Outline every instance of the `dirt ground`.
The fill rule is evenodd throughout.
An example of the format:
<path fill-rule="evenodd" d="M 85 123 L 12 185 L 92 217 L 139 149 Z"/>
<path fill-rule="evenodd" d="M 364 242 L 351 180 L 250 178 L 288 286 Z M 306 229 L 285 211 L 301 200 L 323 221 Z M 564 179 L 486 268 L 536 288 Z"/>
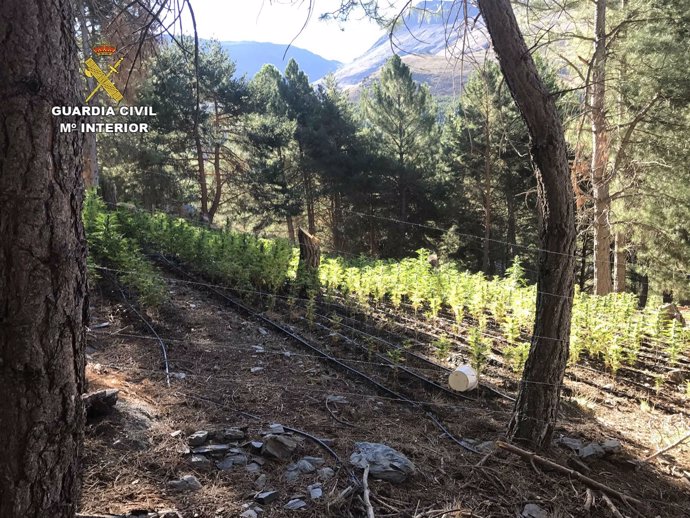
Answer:
<path fill-rule="evenodd" d="M 277 490 L 278 498 L 262 507 L 262 517 L 366 516 L 360 490 L 338 499 L 347 487 L 358 487 L 363 472 L 348 463 L 357 441 L 385 443 L 410 458 L 417 472 L 401 485 L 368 478 L 372 506 L 377 517 L 519 517 L 527 504 L 537 504 L 550 518 L 617 516 L 598 490 L 592 493 L 581 482 L 482 443 L 502 439 L 511 410 L 510 401 L 481 396 L 471 402 L 424 394 L 423 399 L 434 398 L 445 426 L 454 434 L 486 449 L 479 455 L 457 446 L 418 409 L 405 405 L 323 362 L 293 340 L 241 314 L 218 297 L 198 287 L 169 280 L 169 302 L 145 314 L 166 345 L 171 375 L 168 387 L 159 342 L 112 286 L 102 283 L 92 290 L 87 374 L 90 391 L 105 388 L 119 389 L 119 400 L 112 414 L 89 421 L 86 432 L 81 512 L 87 514 L 120 514 L 173 509 L 186 517 L 235 517 L 256 507 L 257 479 L 266 474 L 263 490 Z M 626 395 L 630 387 L 611 391 L 598 388 L 613 383 L 606 375 L 580 369 L 575 374 L 588 382 L 567 381 L 569 397 L 556 435 L 588 441 L 621 440 L 622 452 L 578 464 L 567 448 L 554 446 L 548 457 L 642 502 L 631 507 L 612 496 L 611 501 L 622 516 L 690 517 L 690 446 L 681 446 L 639 468 L 632 464 L 689 430 L 689 418 L 681 412 L 665 412 L 642 398 Z M 191 466 L 187 437 L 195 431 L 229 428 L 241 428 L 247 437 L 235 446 L 260 465 L 257 472 L 240 465 L 228 471 Z M 320 442 L 294 431 L 287 434 L 299 444 L 290 459 L 280 461 L 257 454 L 247 442 L 259 440 L 274 422 L 319 438 Z M 331 479 L 318 472 L 302 474 L 295 480 L 286 479 L 287 466 L 305 456 L 320 457 L 335 473 Z M 191 473 L 203 484 L 198 491 L 174 492 L 167 483 Z M 324 496 L 313 501 L 307 487 L 321 482 Z M 300 497 L 307 506 L 297 511 L 283 508 L 288 502 Z M 486 374 L 499 387 L 501 382 L 499 370 Z M 367 368 L 377 368 L 373 360 Z"/>

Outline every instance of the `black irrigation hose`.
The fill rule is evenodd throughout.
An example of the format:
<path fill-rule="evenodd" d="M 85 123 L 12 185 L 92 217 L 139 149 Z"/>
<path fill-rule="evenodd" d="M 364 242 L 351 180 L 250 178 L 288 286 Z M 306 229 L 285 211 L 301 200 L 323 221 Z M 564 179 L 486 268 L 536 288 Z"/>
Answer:
<path fill-rule="evenodd" d="M 419 381 L 432 387 L 453 397 L 471 401 L 476 401 L 476 399 L 450 390 L 433 381 L 428 379 L 401 365 L 395 363 L 385 356 L 378 353 L 373 353 L 376 357 L 393 368 L 403 371 Z M 351 342 L 364 351 L 365 348 L 350 338 L 338 332 L 335 333 L 350 342 Z M 316 322 L 316 325 L 326 330 L 329 330 L 327 326 Z"/>
<path fill-rule="evenodd" d="M 462 439 L 455 438 L 440 422 L 431 411 L 426 410 L 417 403 L 402 395 L 394 391 L 358 370 L 348 365 L 329 355 L 310 343 L 305 339 L 284 326 L 255 311 L 246 305 L 210 286 L 206 286 L 206 288 L 251 316 L 260 320 L 290 337 L 302 345 L 313 351 L 326 360 L 336 365 L 369 383 L 388 395 L 392 398 L 424 412 L 432 421 L 439 428 L 454 442 L 466 450 L 476 454 L 482 454 L 480 452 L 468 444 Z M 175 265 L 168 259 L 161 254 L 158 256 L 165 261 L 168 265 L 181 273 L 194 280 L 192 275 Z"/>
<path fill-rule="evenodd" d="M 166 383 L 169 389 L 170 385 L 170 377 L 169 364 L 167 354 L 167 349 L 162 339 L 158 334 L 153 327 L 143 315 L 130 303 L 120 285 L 115 278 L 113 279 L 124 301 L 131 309 L 146 325 L 156 338 L 161 347 L 166 377 Z"/>
<path fill-rule="evenodd" d="M 452 372 L 452 369 L 439 364 L 420 354 L 400 347 L 380 337 L 373 335 L 349 325 L 340 323 L 340 325 L 364 336 L 370 336 L 378 341 L 396 349 L 402 350 L 405 354 L 409 356 L 448 373 Z M 516 399 L 484 383 L 479 383 L 479 386 L 495 394 L 512 402 L 516 402 Z M 333 321 L 329 317 L 317 313 L 317 315 L 330 321 Z M 364 322 L 362 324 L 372 328 L 371 324 Z M 347 318 L 349 320 L 355 320 L 350 317 L 342 315 L 343 318 Z M 386 330 L 386 333 L 395 335 L 396 334 Z M 453 393 L 454 395 L 463 397 L 456 393 Z M 346 309 L 344 305 L 342 309 Z"/>

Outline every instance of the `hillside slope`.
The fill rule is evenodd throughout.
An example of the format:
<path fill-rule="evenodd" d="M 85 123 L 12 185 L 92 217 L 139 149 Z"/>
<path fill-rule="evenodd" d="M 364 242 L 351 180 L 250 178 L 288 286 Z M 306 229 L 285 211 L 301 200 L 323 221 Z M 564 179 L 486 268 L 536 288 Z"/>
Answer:
<path fill-rule="evenodd" d="M 361 88 L 377 78 L 383 65 L 396 52 L 412 70 L 415 80 L 426 83 L 434 94 L 440 96 L 454 95 L 476 64 L 483 62 L 490 45 L 477 9 L 470 6 L 467 13 L 467 25 L 461 5 L 448 0 L 420 1 L 406 13 L 403 20 L 399 20 L 393 31 L 387 30 L 381 37 L 366 53 L 338 69 L 335 74 L 340 86 L 356 98 Z"/>
<path fill-rule="evenodd" d="M 252 78 L 264 64 L 272 64 L 282 72 L 291 58 L 295 59 L 301 68 L 312 81 L 316 80 L 334 71 L 342 64 L 338 61 L 329 60 L 307 50 L 292 46 L 288 49 L 287 45 L 263 42 L 243 41 L 238 42 L 224 41 L 220 44 L 237 66 L 237 76 L 247 75 L 248 80 Z"/>

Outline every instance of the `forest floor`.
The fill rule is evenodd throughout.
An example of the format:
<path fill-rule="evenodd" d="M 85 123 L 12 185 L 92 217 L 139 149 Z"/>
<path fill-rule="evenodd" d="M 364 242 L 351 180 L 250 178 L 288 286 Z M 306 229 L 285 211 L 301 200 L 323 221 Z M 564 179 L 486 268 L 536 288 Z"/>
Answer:
<path fill-rule="evenodd" d="M 169 301 L 146 315 L 166 344 L 172 376 L 167 386 L 159 344 L 114 286 L 102 281 L 92 291 L 87 374 L 89 391 L 107 388 L 119 389 L 119 400 L 112 414 L 89 420 L 86 431 L 81 512 L 85 514 L 118 514 L 175 509 L 183 517 L 215 518 L 240 516 L 259 506 L 263 517 L 366 516 L 358 487 L 363 471 L 348 464 L 356 442 L 384 443 L 408 457 L 416 465 L 416 473 L 399 485 L 369 478 L 371 503 L 377 517 L 519 517 L 529 503 L 546 513 L 523 516 L 570 517 L 640 516 L 669 518 L 690 516 L 690 445 L 681 446 L 639 467 L 632 465 L 690 429 L 690 417 L 672 402 L 662 408 L 614 383 L 610 375 L 577 368 L 566 384 L 568 397 L 555 436 L 581 440 L 584 444 L 616 439 L 623 445 L 619 452 L 591 459 L 579 459 L 567 448 L 555 445 L 547 456 L 643 503 L 631 507 L 612 496 L 610 506 L 598 491 L 591 492 L 580 482 L 494 447 L 495 441 L 503 439 L 513 403 L 483 392 L 471 401 L 451 400 L 446 395 L 428 396 L 444 410 L 439 414 L 448 430 L 482 450 L 481 455 L 459 447 L 418 408 L 403 404 L 324 362 L 290 338 L 239 312 L 202 287 L 168 281 Z M 247 463 L 224 471 L 204 461 L 192 464 L 187 438 L 196 431 L 240 428 L 246 437 L 232 445 Z M 263 441 L 270 426 L 277 423 L 320 439 L 321 443 L 289 429 L 285 434 L 298 446 L 286 460 L 271 459 L 252 450 L 251 441 Z M 168 482 L 192 474 L 202 483 L 198 491 L 174 492 Z M 495 368 L 486 378 L 504 391 L 515 387 L 514 381 Z M 308 455 L 318 470 L 296 474 L 287 468 Z M 259 491 L 277 491 L 277 499 L 262 505 L 254 500 Z M 286 504 L 299 498 L 307 505 L 298 511 L 285 509 Z M 310 489 L 321 483 L 323 497 L 310 499 Z M 358 490 L 339 500 L 337 496 L 350 486 Z M 391 386 L 405 382 L 389 372 Z M 311 341 L 324 343 L 324 337 L 312 334 Z"/>

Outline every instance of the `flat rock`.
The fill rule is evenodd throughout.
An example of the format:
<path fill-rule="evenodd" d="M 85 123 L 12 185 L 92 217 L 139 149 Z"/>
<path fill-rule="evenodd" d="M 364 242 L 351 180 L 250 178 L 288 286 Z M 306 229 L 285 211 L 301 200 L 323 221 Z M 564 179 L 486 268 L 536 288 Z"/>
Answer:
<path fill-rule="evenodd" d="M 260 493 L 256 495 L 255 500 L 259 503 L 265 505 L 275 500 L 280 494 L 276 491 L 266 491 Z"/>
<path fill-rule="evenodd" d="M 318 478 L 321 480 L 326 481 L 331 479 L 335 474 L 334 470 L 332 468 L 328 467 L 324 467 L 318 470 Z"/>
<path fill-rule="evenodd" d="M 112 411 L 118 400 L 119 389 L 106 389 L 82 395 L 82 399 L 86 412 L 87 417 L 95 417 L 110 414 Z"/>
<path fill-rule="evenodd" d="M 600 444 L 602 448 L 607 454 L 617 453 L 622 450 L 622 445 L 620 441 L 616 439 L 609 439 Z"/>
<path fill-rule="evenodd" d="M 291 499 L 284 507 L 285 509 L 292 510 L 296 510 L 301 509 L 307 507 L 307 503 L 302 500 L 303 499 Z"/>
<path fill-rule="evenodd" d="M 283 425 L 276 423 L 270 425 L 268 429 L 268 433 L 273 434 L 284 434 L 285 432 Z"/>
<path fill-rule="evenodd" d="M 361 442 L 356 443 L 357 450 L 350 457 L 350 462 L 355 466 L 364 469 L 368 464 L 370 468 L 369 472 L 372 477 L 396 483 L 400 483 L 416 472 L 414 464 L 401 453 L 386 445 L 377 443 Z"/>
<path fill-rule="evenodd" d="M 195 447 L 203 445 L 208 439 L 209 432 L 204 430 L 200 430 L 195 432 L 188 437 L 188 443 L 191 447 Z"/>
<path fill-rule="evenodd" d="M 314 466 L 317 467 L 323 466 L 325 464 L 325 460 L 322 457 L 306 456 L 301 459 L 308 462 Z"/>
<path fill-rule="evenodd" d="M 186 475 L 177 480 L 170 481 L 168 485 L 172 490 L 181 491 L 196 491 L 202 488 L 202 485 L 196 477 L 192 475 Z"/>
<path fill-rule="evenodd" d="M 577 453 L 578 456 L 583 459 L 589 459 L 603 457 L 606 452 L 597 442 L 593 442 L 579 449 Z"/>
<path fill-rule="evenodd" d="M 581 449 L 584 445 L 582 441 L 578 439 L 567 437 L 562 437 L 556 442 L 560 445 L 564 446 L 564 447 L 577 452 Z"/>
<path fill-rule="evenodd" d="M 316 500 L 320 499 L 323 495 L 322 485 L 320 484 L 312 484 L 307 487 L 310 497 L 312 500 Z"/>
<path fill-rule="evenodd" d="M 291 438 L 284 435 L 278 435 L 270 434 L 264 437 L 264 443 L 262 449 L 262 454 L 285 460 L 290 457 L 297 447 L 297 442 Z"/>
<path fill-rule="evenodd" d="M 233 442 L 240 441 L 245 439 L 245 432 L 238 428 L 225 428 L 227 429 L 218 430 L 213 433 L 213 438 L 218 441 L 225 442 Z"/>
<path fill-rule="evenodd" d="M 212 464 L 211 460 L 204 456 L 200 455 L 193 454 L 190 459 L 190 463 L 191 467 L 197 470 L 207 470 L 211 468 Z"/>
<path fill-rule="evenodd" d="M 260 465 L 254 462 L 250 462 L 252 463 L 247 464 L 245 470 L 251 473 L 259 473 L 261 469 Z"/>
<path fill-rule="evenodd" d="M 265 369 L 262 367 L 256 366 L 258 367 L 252 367 L 250 370 L 251 373 L 256 373 L 260 372 Z"/>
<path fill-rule="evenodd" d="M 305 474 L 312 473 L 316 471 L 316 467 L 311 463 L 304 459 L 300 459 L 296 464 L 296 469 Z"/>
<path fill-rule="evenodd" d="M 521 514 L 521 517 L 526 518 L 550 518 L 547 512 L 537 504 L 530 503 L 526 504 Z"/>
<path fill-rule="evenodd" d="M 224 458 L 216 463 L 217 468 L 222 471 L 228 471 L 232 470 L 235 466 L 235 465 L 232 460 L 233 459 Z"/>
<path fill-rule="evenodd" d="M 240 514 L 240 518 L 258 518 L 258 515 L 256 511 L 252 509 L 247 509 L 242 513 Z"/>
<path fill-rule="evenodd" d="M 221 454 L 226 452 L 230 450 L 231 446 L 227 444 L 212 444 L 210 445 L 202 446 L 192 449 L 192 453 L 197 454 Z"/>

